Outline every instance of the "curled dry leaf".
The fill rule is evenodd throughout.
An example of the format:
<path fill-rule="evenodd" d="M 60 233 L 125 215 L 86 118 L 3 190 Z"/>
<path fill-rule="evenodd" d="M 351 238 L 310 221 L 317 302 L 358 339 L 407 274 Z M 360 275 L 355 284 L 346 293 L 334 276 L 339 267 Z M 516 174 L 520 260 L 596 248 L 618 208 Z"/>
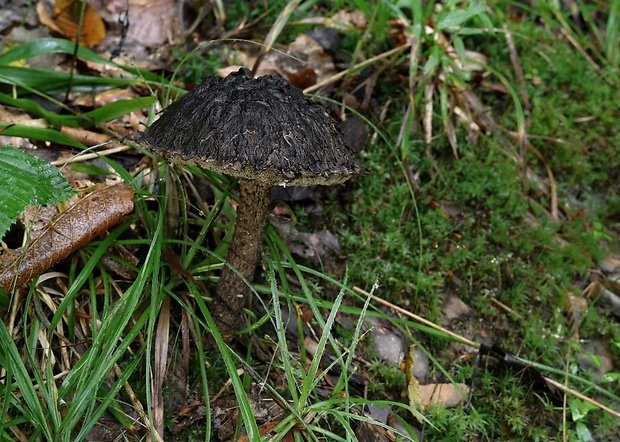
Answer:
<path fill-rule="evenodd" d="M 126 185 L 114 185 L 116 186 L 99 187 L 86 196 L 73 198 L 67 204 L 74 203 L 65 210 L 59 213 L 49 221 L 48 225 L 26 246 L 22 248 L 11 250 L 0 257 L 0 287 L 9 292 L 14 283 L 18 286 L 26 282 L 35 276 L 44 272 L 56 263 L 67 257 L 73 252 L 120 222 L 133 211 L 133 201 L 134 189 Z"/>
<path fill-rule="evenodd" d="M 413 416 L 421 423 L 423 422 L 421 415 L 425 410 L 425 406 L 420 395 L 420 384 L 417 378 L 413 375 L 414 363 L 414 355 L 415 345 L 411 345 L 404 357 L 401 363 L 401 369 L 405 374 L 407 378 L 407 395 Z"/>

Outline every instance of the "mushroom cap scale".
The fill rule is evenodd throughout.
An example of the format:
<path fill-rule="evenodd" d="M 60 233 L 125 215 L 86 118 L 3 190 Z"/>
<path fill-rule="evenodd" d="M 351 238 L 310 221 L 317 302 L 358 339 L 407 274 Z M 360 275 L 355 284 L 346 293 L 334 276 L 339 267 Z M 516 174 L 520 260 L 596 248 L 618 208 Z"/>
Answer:
<path fill-rule="evenodd" d="M 321 105 L 304 96 L 302 92 L 280 77 L 267 76 L 253 79 L 248 70 L 242 69 L 224 78 L 208 75 L 201 84 L 170 105 L 148 130 L 138 135 L 138 141 L 147 143 L 152 150 L 175 163 L 195 165 L 239 178 L 259 181 L 271 185 L 330 185 L 343 182 L 352 176 L 362 172 L 354 152 L 345 142 L 336 122 Z"/>

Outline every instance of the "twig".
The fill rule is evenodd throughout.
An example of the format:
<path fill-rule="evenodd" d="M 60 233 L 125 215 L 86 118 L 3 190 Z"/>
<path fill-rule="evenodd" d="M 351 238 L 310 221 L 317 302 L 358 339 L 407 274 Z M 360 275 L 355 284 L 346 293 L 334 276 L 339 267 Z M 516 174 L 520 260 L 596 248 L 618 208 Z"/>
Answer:
<path fill-rule="evenodd" d="M 71 158 L 67 159 L 57 160 L 51 163 L 52 165 L 57 166 L 65 166 L 63 165 L 79 162 L 83 162 L 100 157 L 104 156 L 108 156 L 117 153 L 126 151 L 132 149 L 132 147 L 128 145 L 123 144 L 112 148 L 96 152 L 97 153 L 88 153 L 81 155 L 79 154 Z"/>
<path fill-rule="evenodd" d="M 388 302 L 354 285 L 353 290 L 358 294 L 369 297 L 373 300 L 413 319 L 436 330 L 443 332 L 461 342 L 475 348 L 480 349 L 480 344 L 470 340 L 446 329 L 406 310 L 394 304 Z M 546 382 L 564 392 L 580 399 L 616 417 L 620 418 L 620 413 L 574 390 L 569 387 L 550 378 L 543 376 L 543 378 Z M 523 360 L 527 365 L 528 361 Z"/>
<path fill-rule="evenodd" d="M 372 57 L 349 68 L 331 76 L 318 83 L 315 84 L 303 90 L 304 93 L 307 94 L 317 90 L 326 85 L 336 81 L 361 68 L 388 57 L 403 51 L 410 47 L 412 43 L 407 43 L 373 57 Z"/>
<path fill-rule="evenodd" d="M 461 342 L 478 349 L 481 345 L 477 343 L 444 328 L 419 316 L 414 314 L 407 310 L 380 298 L 354 285 L 353 290 L 359 294 L 370 298 L 375 301 L 380 303 L 400 313 L 410 317 L 415 320 L 436 330 L 443 332 Z"/>
<path fill-rule="evenodd" d="M 506 305 L 500 301 L 496 299 L 491 297 L 489 301 L 493 303 L 510 314 L 514 314 L 517 318 L 522 319 L 522 316 Z"/>
<path fill-rule="evenodd" d="M 620 413 L 582 394 L 577 391 L 572 389 L 567 386 L 549 378 L 544 377 L 545 381 L 564 392 L 576 397 L 618 418 L 620 418 Z"/>

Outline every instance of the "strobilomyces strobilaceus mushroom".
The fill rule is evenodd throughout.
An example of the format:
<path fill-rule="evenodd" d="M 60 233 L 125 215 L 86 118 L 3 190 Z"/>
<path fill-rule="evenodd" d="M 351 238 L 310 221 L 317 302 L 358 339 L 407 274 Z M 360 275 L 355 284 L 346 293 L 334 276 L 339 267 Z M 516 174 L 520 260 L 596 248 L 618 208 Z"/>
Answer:
<path fill-rule="evenodd" d="M 210 310 L 221 332 L 226 335 L 239 329 L 242 310 L 247 303 L 250 291 L 247 285 L 231 268 L 235 268 L 247 281 L 252 282 L 259 257 L 266 220 L 270 212 L 272 186 L 306 186 L 339 184 L 362 171 L 354 152 L 345 142 L 336 122 L 321 105 L 304 96 L 302 92 L 280 77 L 268 76 L 253 79 L 250 70 L 242 69 L 225 77 L 206 76 L 201 84 L 170 105 L 147 131 L 138 135 L 138 140 L 147 143 L 155 153 L 160 154 L 173 163 L 194 165 L 238 178 L 240 198 L 235 229 L 227 257 L 228 264 L 222 270 Z"/>

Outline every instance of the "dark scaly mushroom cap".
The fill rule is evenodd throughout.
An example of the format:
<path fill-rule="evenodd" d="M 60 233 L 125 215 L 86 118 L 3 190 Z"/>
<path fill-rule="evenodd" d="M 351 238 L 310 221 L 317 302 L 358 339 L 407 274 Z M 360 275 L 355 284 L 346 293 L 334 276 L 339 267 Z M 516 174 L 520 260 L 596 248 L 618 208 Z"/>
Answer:
<path fill-rule="evenodd" d="M 138 140 L 149 144 L 151 149 L 176 163 L 191 164 L 240 178 L 255 180 L 272 185 L 329 185 L 343 182 L 362 171 L 354 152 L 346 145 L 334 119 L 329 116 L 324 107 L 304 96 L 302 92 L 281 78 L 270 76 L 253 79 L 246 68 L 224 78 L 209 76 L 204 78 L 203 83 L 170 105 L 147 131 L 138 135 Z"/>

